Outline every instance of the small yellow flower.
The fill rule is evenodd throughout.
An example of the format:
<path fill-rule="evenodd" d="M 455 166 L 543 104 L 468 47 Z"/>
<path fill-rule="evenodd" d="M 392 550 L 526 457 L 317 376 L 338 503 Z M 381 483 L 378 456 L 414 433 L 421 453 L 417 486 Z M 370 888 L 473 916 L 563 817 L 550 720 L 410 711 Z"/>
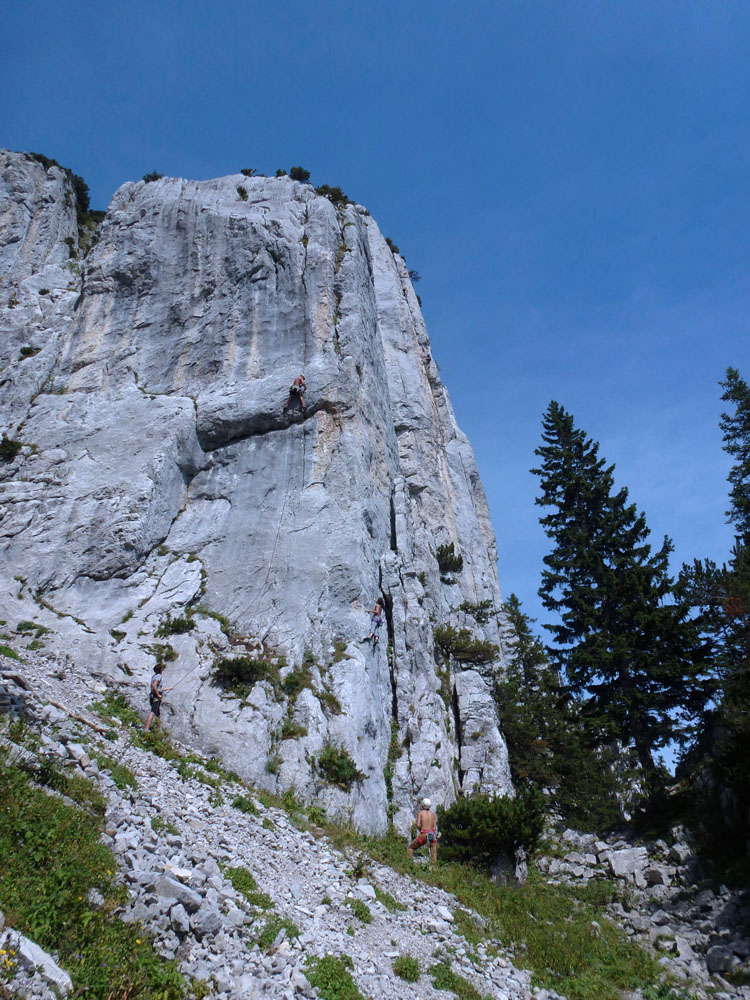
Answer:
<path fill-rule="evenodd" d="M 142 939 L 136 939 L 136 944 L 140 945 L 142 943 L 141 940 Z"/>

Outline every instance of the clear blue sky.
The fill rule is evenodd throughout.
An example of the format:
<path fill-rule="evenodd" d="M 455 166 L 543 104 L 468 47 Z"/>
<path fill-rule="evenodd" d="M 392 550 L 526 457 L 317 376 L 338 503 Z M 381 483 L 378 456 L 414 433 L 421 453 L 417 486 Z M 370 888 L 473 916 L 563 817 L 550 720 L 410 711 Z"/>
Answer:
<path fill-rule="evenodd" d="M 724 559 L 732 537 L 725 523 L 727 461 L 720 448 L 718 381 L 731 363 L 750 379 L 750 6 L 743 0 L 605 0 L 490 0 L 486 2 L 318 0 L 74 3 L 69 0 L 5 0 L 2 19 L 0 145 L 45 153 L 81 174 L 91 186 L 93 207 L 105 207 L 118 185 L 152 171 L 202 179 L 252 167 L 267 173 L 299 163 L 311 171 L 313 183 L 336 184 L 364 204 L 423 277 L 418 287 L 433 347 L 461 424 L 474 445 L 498 536 L 502 589 L 517 592 L 528 611 L 544 621 L 536 593 L 547 543 L 538 523 L 533 451 L 539 442 L 542 412 L 555 397 L 596 441 L 648 519 L 657 546 L 666 532 L 676 541 L 675 566 L 698 555 Z"/>

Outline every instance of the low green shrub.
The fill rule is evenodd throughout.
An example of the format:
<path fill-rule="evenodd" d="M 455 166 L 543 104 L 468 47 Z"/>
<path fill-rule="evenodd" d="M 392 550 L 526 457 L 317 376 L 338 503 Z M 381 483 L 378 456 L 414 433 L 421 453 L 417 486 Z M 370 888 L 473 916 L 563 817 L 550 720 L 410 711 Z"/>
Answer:
<path fill-rule="evenodd" d="M 339 715 L 342 711 L 342 707 L 338 698 L 331 692 L 327 690 L 323 690 L 314 692 L 320 702 L 324 712 L 330 715 Z"/>
<path fill-rule="evenodd" d="M 284 930 L 288 939 L 299 937 L 300 931 L 297 925 L 290 919 L 276 915 L 272 915 L 266 922 L 257 939 L 259 947 L 266 951 L 270 950 L 280 931 Z"/>
<path fill-rule="evenodd" d="M 247 177 L 250 178 L 256 175 L 256 171 L 255 168 L 242 168 L 241 171 L 242 174 Z"/>
<path fill-rule="evenodd" d="M 405 981 L 410 983 L 414 983 L 418 981 L 420 977 L 420 965 L 418 959 L 408 955 L 401 955 L 393 961 L 392 967 L 395 974 Z"/>
<path fill-rule="evenodd" d="M 0 655 L 5 656 L 12 659 L 23 662 L 22 658 L 15 650 L 8 646 L 0 643 Z"/>
<path fill-rule="evenodd" d="M 293 739 L 307 736 L 309 730 L 305 726 L 298 724 L 290 717 L 286 717 L 282 724 L 279 734 L 281 740 Z"/>
<path fill-rule="evenodd" d="M 40 352 L 40 348 L 36 348 L 29 345 L 25 345 L 20 350 L 20 357 L 24 359 L 36 356 Z"/>
<path fill-rule="evenodd" d="M 330 186 L 325 184 L 315 188 L 315 193 L 325 197 L 338 207 L 342 207 L 353 202 L 344 193 L 340 187 L 336 186 Z"/>
<path fill-rule="evenodd" d="M 332 955 L 326 955 L 321 957 L 309 957 L 305 965 L 305 974 L 311 985 L 316 989 L 321 1000 L 364 1000 L 352 977 L 349 970 L 353 969 L 353 962 L 349 956 L 343 955 L 338 958 Z"/>
<path fill-rule="evenodd" d="M 155 182 L 162 178 L 164 175 L 156 171 L 152 171 L 142 176 L 144 177 L 141 179 L 146 183 L 150 183 Z"/>
<path fill-rule="evenodd" d="M 461 572 L 463 568 L 463 559 L 460 553 L 456 553 L 454 543 L 450 543 L 439 545 L 435 553 L 435 557 L 438 563 L 441 575 Z"/>
<path fill-rule="evenodd" d="M 347 791 L 351 789 L 352 785 L 363 780 L 365 776 L 358 768 L 346 749 L 328 744 L 321 750 L 316 759 L 316 765 L 324 780 Z"/>
<path fill-rule="evenodd" d="M 316 804 L 311 804 L 306 811 L 307 816 L 311 823 L 319 826 L 323 826 L 328 823 L 328 818 L 324 808 Z"/>
<path fill-rule="evenodd" d="M 433 629 L 433 635 L 436 645 L 443 654 L 451 657 L 458 662 L 479 665 L 489 663 L 496 659 L 499 654 L 499 647 L 494 643 L 476 638 L 468 627 L 459 629 L 449 624 L 440 624 Z"/>
<path fill-rule="evenodd" d="M 250 796 L 236 796 L 231 803 L 233 807 L 246 814 L 257 816 L 258 814 L 258 810 L 254 799 Z"/>
<path fill-rule="evenodd" d="M 294 166 L 290 168 L 289 175 L 290 179 L 302 182 L 308 182 L 310 177 L 310 171 L 300 166 Z"/>
<path fill-rule="evenodd" d="M 180 617 L 173 618 L 168 613 L 166 619 L 160 624 L 155 633 L 157 637 L 165 638 L 172 635 L 189 633 L 194 628 L 196 623 L 191 615 L 187 615 Z"/>
<path fill-rule="evenodd" d="M 372 913 L 367 905 L 361 900 L 349 896 L 346 900 L 346 904 L 351 908 L 354 914 L 362 923 L 367 924 L 371 923 L 373 918 Z"/>
<path fill-rule="evenodd" d="M 236 189 L 240 201 L 248 201 L 248 193 L 246 188 L 242 185 L 237 185 Z"/>
<path fill-rule="evenodd" d="M 296 668 L 286 675 L 281 684 L 282 690 L 293 703 L 301 691 L 312 686 L 312 674 L 310 668 L 306 663 L 302 667 Z"/>
<path fill-rule="evenodd" d="M 16 458 L 22 447 L 22 442 L 8 438 L 6 434 L 3 434 L 0 444 L 0 461 L 5 462 L 11 462 Z"/>
<path fill-rule="evenodd" d="M 386 242 L 389 248 L 394 255 L 400 255 L 400 249 L 390 237 L 386 237 Z"/>
<path fill-rule="evenodd" d="M 266 911 L 273 908 L 273 902 L 268 895 L 259 891 L 256 879 L 250 871 L 243 867 L 234 867 L 226 869 L 224 873 L 236 890 L 244 895 L 250 904 L 262 910 Z"/>
<path fill-rule="evenodd" d="M 438 806 L 438 824 L 442 834 L 442 846 L 453 860 L 489 869 L 498 855 L 505 853 L 513 855 L 518 848 L 523 848 L 529 856 L 536 849 L 544 827 L 545 801 L 543 794 L 536 788 L 519 788 L 515 797 L 493 797 L 482 795 L 458 798 L 447 810 Z"/>
<path fill-rule="evenodd" d="M 268 681 L 275 685 L 278 681 L 278 665 L 269 658 L 245 655 L 234 657 L 223 657 L 216 660 L 213 665 L 212 676 L 213 682 L 218 686 L 242 698 L 246 698 L 255 684 L 264 681 Z"/>
<path fill-rule="evenodd" d="M 279 772 L 281 764 L 281 760 L 277 755 L 272 755 L 266 759 L 264 770 L 266 774 L 275 775 Z"/>
<path fill-rule="evenodd" d="M 151 828 L 157 833 L 165 833 L 170 835 L 179 836 L 179 829 L 170 821 L 165 819 L 161 815 L 156 815 L 150 818 Z"/>

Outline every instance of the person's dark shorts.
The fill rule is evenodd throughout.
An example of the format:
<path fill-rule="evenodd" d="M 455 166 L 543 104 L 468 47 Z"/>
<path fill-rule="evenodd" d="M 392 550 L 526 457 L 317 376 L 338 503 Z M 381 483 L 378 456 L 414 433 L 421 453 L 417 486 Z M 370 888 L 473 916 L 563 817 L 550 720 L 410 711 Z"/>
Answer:
<path fill-rule="evenodd" d="M 160 717 L 161 700 L 155 699 L 150 699 L 150 707 L 151 711 L 156 717 Z"/>

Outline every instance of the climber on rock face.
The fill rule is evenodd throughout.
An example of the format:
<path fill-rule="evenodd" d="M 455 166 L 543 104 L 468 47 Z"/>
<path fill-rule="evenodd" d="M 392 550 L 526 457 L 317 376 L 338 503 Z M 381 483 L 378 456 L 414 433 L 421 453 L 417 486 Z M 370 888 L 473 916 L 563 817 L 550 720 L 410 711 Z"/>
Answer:
<path fill-rule="evenodd" d="M 368 609 L 367 613 L 372 615 L 371 632 L 360 641 L 365 642 L 373 639 L 373 649 L 377 646 L 379 639 L 378 631 L 382 624 L 383 619 L 382 615 L 383 607 L 380 601 L 376 601 L 374 609 Z"/>
<path fill-rule="evenodd" d="M 289 391 L 289 397 L 284 407 L 284 411 L 298 407 L 304 416 L 305 411 L 304 393 L 306 390 L 305 374 L 301 374 L 294 379 Z"/>
<path fill-rule="evenodd" d="M 417 837 L 407 846 L 407 856 L 409 860 L 413 860 L 414 850 L 422 847 L 427 843 L 429 847 L 430 859 L 434 864 L 437 859 L 437 822 L 435 813 L 431 809 L 431 802 L 429 798 L 422 799 L 421 807 L 416 819 Z"/>

